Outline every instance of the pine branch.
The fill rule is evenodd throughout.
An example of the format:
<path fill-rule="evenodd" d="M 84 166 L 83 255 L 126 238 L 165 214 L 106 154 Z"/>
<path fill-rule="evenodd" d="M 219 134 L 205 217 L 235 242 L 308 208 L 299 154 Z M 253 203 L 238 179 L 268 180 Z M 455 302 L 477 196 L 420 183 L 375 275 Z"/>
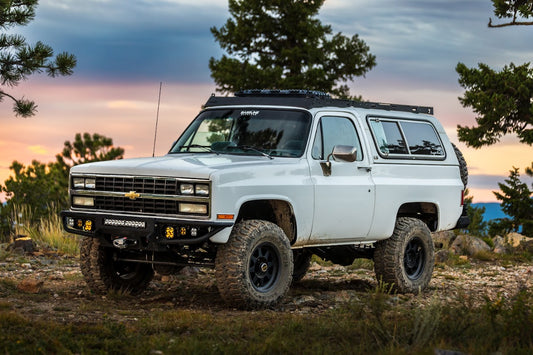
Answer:
<path fill-rule="evenodd" d="M 498 28 L 512 26 L 528 26 L 533 25 L 533 21 L 527 22 L 523 22 L 517 21 L 513 19 L 513 21 L 507 23 L 497 24 L 492 24 L 492 20 L 490 17 L 488 25 L 489 28 Z"/>

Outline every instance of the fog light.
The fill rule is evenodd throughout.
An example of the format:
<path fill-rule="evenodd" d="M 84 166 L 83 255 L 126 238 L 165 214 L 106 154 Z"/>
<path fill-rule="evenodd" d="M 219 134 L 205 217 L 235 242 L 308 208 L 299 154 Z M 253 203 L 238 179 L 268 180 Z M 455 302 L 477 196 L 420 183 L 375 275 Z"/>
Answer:
<path fill-rule="evenodd" d="M 198 233 L 198 232 L 197 228 L 191 228 L 191 232 L 190 232 L 192 237 L 197 237 Z"/>
<path fill-rule="evenodd" d="M 73 198 L 73 205 L 79 206 L 94 207 L 94 199 L 93 197 L 75 196 Z"/>
<path fill-rule="evenodd" d="M 71 228 L 73 228 L 75 223 L 74 219 L 70 217 L 67 217 L 66 220 L 66 225 Z"/>
<path fill-rule="evenodd" d="M 165 230 L 165 238 L 168 239 L 173 239 L 175 235 L 175 231 L 173 227 L 169 226 L 167 226 Z"/>
<path fill-rule="evenodd" d="M 179 206 L 179 211 L 180 213 L 201 214 L 207 214 L 207 205 L 203 204 L 182 203 L 180 203 Z"/>

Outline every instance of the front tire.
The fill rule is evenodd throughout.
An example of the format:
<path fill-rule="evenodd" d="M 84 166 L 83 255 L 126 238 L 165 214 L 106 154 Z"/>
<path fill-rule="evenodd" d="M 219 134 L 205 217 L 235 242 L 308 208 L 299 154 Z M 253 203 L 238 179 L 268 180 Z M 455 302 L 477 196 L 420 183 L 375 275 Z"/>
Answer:
<path fill-rule="evenodd" d="M 285 296 L 291 283 L 293 270 L 293 255 L 287 238 L 281 228 L 271 222 L 259 220 L 247 220 L 239 223 L 234 227 L 228 242 L 218 247 L 215 265 L 215 271 L 218 290 L 225 301 L 240 308 L 263 308 L 275 305 Z"/>
<path fill-rule="evenodd" d="M 395 229 L 392 236 L 388 239 L 377 242 L 374 254 L 374 266 L 377 279 L 388 284 L 392 285 L 395 290 L 401 293 L 417 293 L 425 289 L 431 280 L 434 264 L 434 247 L 430 232 L 426 224 L 420 220 L 415 218 L 402 217 L 397 220 Z"/>
<path fill-rule="evenodd" d="M 118 252 L 113 248 L 103 246 L 98 238 L 83 238 L 81 242 L 80 251 L 80 268 L 86 282 L 91 290 L 95 293 L 100 294 L 104 294 L 111 290 L 115 290 L 132 294 L 138 294 L 145 290 L 154 276 L 154 272 L 151 265 L 131 262 L 125 262 L 117 260 Z"/>

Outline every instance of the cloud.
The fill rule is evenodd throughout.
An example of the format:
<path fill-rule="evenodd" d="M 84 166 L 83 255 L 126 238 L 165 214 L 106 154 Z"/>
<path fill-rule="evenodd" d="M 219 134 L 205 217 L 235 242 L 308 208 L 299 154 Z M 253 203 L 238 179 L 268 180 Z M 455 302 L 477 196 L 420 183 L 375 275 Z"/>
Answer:
<path fill-rule="evenodd" d="M 28 146 L 27 148 L 30 152 L 34 154 L 47 156 L 50 154 L 47 148 L 41 145 L 31 145 L 33 146 Z"/>
<path fill-rule="evenodd" d="M 78 59 L 78 65 L 75 70 L 75 76 L 93 80 L 123 81 L 130 82 L 150 80 L 155 77 L 165 81 L 182 82 L 209 82 L 208 60 L 212 56 L 220 56 L 220 51 L 209 30 L 212 25 L 219 25 L 225 21 L 227 9 L 224 2 L 200 2 L 196 4 L 190 1 L 161 1 L 125 0 L 103 1 L 89 0 L 83 1 L 49 0 L 40 2 L 35 20 L 21 32 L 32 42 L 39 40 L 52 46 L 57 52 L 67 51 L 76 55 Z"/>

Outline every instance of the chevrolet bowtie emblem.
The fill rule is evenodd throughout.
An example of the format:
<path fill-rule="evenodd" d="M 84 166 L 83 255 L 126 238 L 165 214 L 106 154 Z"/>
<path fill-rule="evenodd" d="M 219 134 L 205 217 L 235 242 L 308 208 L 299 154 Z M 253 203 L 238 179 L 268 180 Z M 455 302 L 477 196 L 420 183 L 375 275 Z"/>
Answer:
<path fill-rule="evenodd" d="M 138 192 L 137 194 L 136 191 L 131 191 L 127 193 L 124 196 L 132 200 L 134 200 L 141 196 Z"/>

